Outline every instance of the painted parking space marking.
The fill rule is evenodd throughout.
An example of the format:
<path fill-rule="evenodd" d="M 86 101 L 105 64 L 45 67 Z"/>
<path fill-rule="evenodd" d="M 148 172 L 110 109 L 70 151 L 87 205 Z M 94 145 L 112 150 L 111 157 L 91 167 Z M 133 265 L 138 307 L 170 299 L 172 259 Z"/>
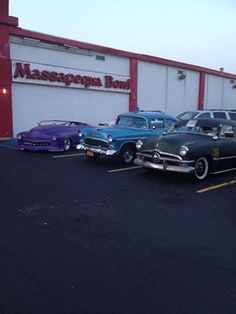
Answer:
<path fill-rule="evenodd" d="M 52 158 L 65 158 L 79 156 L 83 156 L 86 154 L 84 153 L 76 153 L 74 154 L 59 155 L 53 155 Z"/>
<path fill-rule="evenodd" d="M 131 166 L 133 167 L 122 168 L 110 170 L 108 170 L 109 173 L 120 172 L 128 170 L 133 170 L 143 167 L 141 166 Z"/>
<path fill-rule="evenodd" d="M 236 184 L 236 180 L 234 180 L 220 184 L 214 185 L 215 186 L 210 186 L 210 187 L 195 191 L 198 193 L 202 193 L 217 189 L 227 186 L 231 185 Z"/>
<path fill-rule="evenodd" d="M 2 144 L 0 144 L 0 147 L 11 149 L 16 150 L 16 147 Z"/>

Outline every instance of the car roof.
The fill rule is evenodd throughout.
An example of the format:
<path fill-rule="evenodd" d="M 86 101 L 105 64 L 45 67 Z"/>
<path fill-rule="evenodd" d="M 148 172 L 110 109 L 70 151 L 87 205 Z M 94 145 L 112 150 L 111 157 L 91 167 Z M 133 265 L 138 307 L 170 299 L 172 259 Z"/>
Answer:
<path fill-rule="evenodd" d="M 178 116 L 188 113 L 197 113 L 212 112 L 216 112 L 214 111 L 221 112 L 236 112 L 236 110 L 234 109 L 199 109 L 197 110 L 192 110 L 181 112 Z"/>
<path fill-rule="evenodd" d="M 119 116 L 123 115 L 127 116 L 142 117 L 147 119 L 154 118 L 167 118 L 176 120 L 177 119 L 173 116 L 168 114 L 166 114 L 160 111 L 140 111 L 136 112 L 130 112 L 119 114 Z"/>
<path fill-rule="evenodd" d="M 193 119 L 195 118 L 188 120 L 181 120 L 177 121 L 175 125 L 180 127 L 181 126 L 187 125 L 189 122 L 190 121 L 197 121 L 195 125 L 195 126 L 206 127 L 218 127 L 223 124 L 224 125 L 232 125 L 236 127 L 236 121 L 223 119 L 208 118 L 208 119 L 197 118 Z"/>

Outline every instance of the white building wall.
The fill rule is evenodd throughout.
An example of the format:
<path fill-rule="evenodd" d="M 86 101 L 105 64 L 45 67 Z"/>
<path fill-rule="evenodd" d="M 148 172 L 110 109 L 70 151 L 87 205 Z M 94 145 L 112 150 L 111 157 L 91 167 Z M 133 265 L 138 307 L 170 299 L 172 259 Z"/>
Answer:
<path fill-rule="evenodd" d="M 96 124 L 100 122 L 114 119 L 119 113 L 128 111 L 129 105 L 129 90 L 99 87 L 90 86 L 86 88 L 80 84 L 73 84 L 66 86 L 62 83 L 39 80 L 35 80 L 19 77 L 13 79 L 12 90 L 13 128 L 14 136 L 18 131 L 26 130 L 35 125 L 38 121 L 48 119 L 58 119 L 80 121 L 86 122 L 92 124 Z M 96 53 L 85 55 L 45 48 L 32 46 L 20 43 L 11 42 L 11 56 L 14 76 L 14 68 L 18 62 L 31 64 L 31 70 L 35 69 L 52 71 L 84 75 L 95 77 L 103 77 L 106 75 L 111 75 L 116 79 L 126 81 L 129 77 L 129 58 L 127 58 Z M 97 60 L 95 55 L 101 55 L 105 57 L 105 60 Z"/>
<path fill-rule="evenodd" d="M 234 85 L 236 85 L 236 80 L 233 80 L 224 78 L 223 96 L 223 101 L 222 108 L 225 109 L 232 109 L 236 110 L 236 88 L 233 88 Z"/>
<path fill-rule="evenodd" d="M 223 83 L 224 79 L 221 77 L 210 75 L 206 75 L 205 85 L 205 89 L 204 108 L 207 109 L 218 109 L 222 108 L 223 98 Z"/>
<path fill-rule="evenodd" d="M 95 125 L 102 121 L 107 121 L 116 118 L 117 115 L 122 112 L 126 112 L 128 107 L 128 98 L 126 94 L 108 92 L 84 90 L 70 89 L 58 87 L 45 86 L 41 85 L 14 83 L 12 88 L 13 102 L 13 132 L 15 136 L 20 131 L 29 129 L 36 125 L 40 120 L 57 119 L 79 121 L 88 123 Z"/>
<path fill-rule="evenodd" d="M 236 109 L 236 89 L 231 87 L 235 84 L 233 84 L 230 79 L 225 78 L 212 75 L 208 74 L 206 76 L 205 93 L 204 108 L 209 109 Z"/>
<path fill-rule="evenodd" d="M 144 110 L 160 110 L 175 115 L 187 110 L 197 110 L 198 99 L 199 73 L 197 72 L 187 70 L 187 71 L 180 69 L 152 63 L 139 61 L 138 64 L 138 106 Z M 181 81 L 179 78 L 178 70 L 182 70 L 187 77 Z"/>
<path fill-rule="evenodd" d="M 48 48 L 44 48 L 11 42 L 10 46 L 11 52 L 11 59 L 16 60 L 21 60 L 22 62 L 35 63 L 46 65 L 50 65 L 72 69 L 80 70 L 84 70 L 93 72 L 97 72 L 109 74 L 114 74 L 124 76 L 129 76 L 129 58 L 126 58 L 113 55 L 107 55 L 100 53 L 92 52 L 91 55 L 85 55 L 81 54 L 73 53 L 68 50 L 68 52 Z M 95 55 L 100 55 L 105 56 L 105 61 L 97 60 Z M 52 47 L 55 45 L 48 45 L 48 47 Z"/>
<path fill-rule="evenodd" d="M 166 66 L 158 65 L 149 62 L 145 62 L 139 61 L 138 64 L 138 93 L 137 95 L 139 108 L 143 110 L 157 110 L 166 111 L 166 86 L 167 88 L 166 82 L 167 68 Z"/>

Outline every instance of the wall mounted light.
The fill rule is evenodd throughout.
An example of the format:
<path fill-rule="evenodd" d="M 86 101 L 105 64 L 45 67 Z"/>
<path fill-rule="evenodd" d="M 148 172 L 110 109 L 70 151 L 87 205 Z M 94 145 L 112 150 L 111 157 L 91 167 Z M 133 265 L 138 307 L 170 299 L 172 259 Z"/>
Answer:
<path fill-rule="evenodd" d="M 230 82 L 232 84 L 232 88 L 234 88 L 235 89 L 236 87 L 236 83 L 234 79 L 231 79 Z"/>
<path fill-rule="evenodd" d="M 184 80 L 186 78 L 186 74 L 185 71 L 181 70 L 178 70 L 177 74 L 178 72 L 178 79 L 180 80 Z"/>
<path fill-rule="evenodd" d="M 4 95 L 8 94 L 7 93 L 7 89 L 3 87 L 2 89 L 1 87 L 1 93 Z"/>

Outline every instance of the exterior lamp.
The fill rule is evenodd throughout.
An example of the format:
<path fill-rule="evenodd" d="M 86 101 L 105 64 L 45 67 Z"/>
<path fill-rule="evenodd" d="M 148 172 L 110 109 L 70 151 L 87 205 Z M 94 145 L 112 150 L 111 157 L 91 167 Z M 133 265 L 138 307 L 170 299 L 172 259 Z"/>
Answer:
<path fill-rule="evenodd" d="M 5 95 L 7 94 L 7 89 L 6 88 L 2 88 L 2 94 Z"/>
<path fill-rule="evenodd" d="M 186 77 L 186 73 L 184 71 L 180 70 L 178 70 L 177 74 L 178 72 L 178 79 L 180 80 L 184 80 Z"/>
<path fill-rule="evenodd" d="M 230 82 L 232 84 L 232 88 L 234 88 L 235 89 L 236 87 L 236 83 L 234 79 L 231 79 Z"/>

